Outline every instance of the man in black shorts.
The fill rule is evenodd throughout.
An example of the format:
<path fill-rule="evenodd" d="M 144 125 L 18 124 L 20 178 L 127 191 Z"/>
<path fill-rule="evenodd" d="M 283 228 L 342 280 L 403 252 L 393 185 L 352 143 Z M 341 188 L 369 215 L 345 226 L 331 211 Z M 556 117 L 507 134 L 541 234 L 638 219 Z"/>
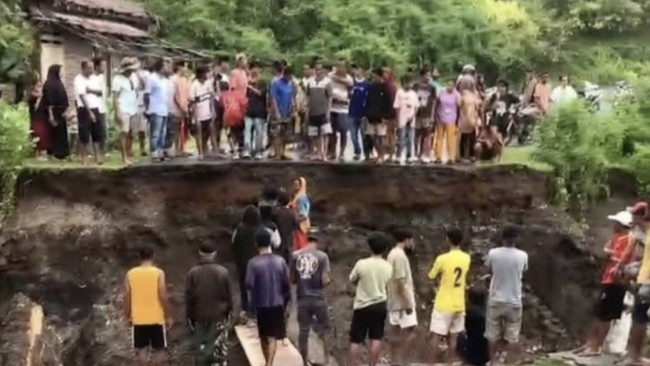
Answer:
<path fill-rule="evenodd" d="M 250 296 L 250 302 L 249 306 L 255 309 L 261 348 L 266 360 L 266 366 L 272 366 L 277 348 L 277 340 L 286 339 L 286 312 L 289 307 L 289 302 L 291 298 L 288 265 L 282 257 L 272 253 L 271 245 L 271 234 L 266 230 L 259 230 L 256 235 L 256 243 L 259 249 L 259 255 L 249 261 L 245 280 Z"/>
<path fill-rule="evenodd" d="M 102 164 L 103 160 L 103 156 L 102 147 L 104 143 L 105 135 L 105 121 L 104 114 L 100 114 L 99 109 L 101 101 L 102 90 L 100 85 L 97 85 L 97 78 L 92 78 L 93 74 L 93 63 L 86 61 L 82 61 L 81 66 L 81 73 L 76 76 L 74 80 L 75 102 L 77 110 L 78 129 L 79 139 L 81 144 L 79 149 L 81 161 L 85 164 L 89 152 L 88 149 L 92 141 L 92 153 L 97 164 Z"/>
<path fill-rule="evenodd" d="M 370 339 L 369 350 L 369 364 L 373 366 L 378 365 L 381 349 L 381 343 L 384 336 L 384 329 L 387 312 L 387 286 L 392 276 L 392 267 L 383 257 L 389 247 L 390 241 L 384 233 L 372 233 L 368 239 L 368 243 L 372 253 L 370 257 L 357 261 L 348 279 L 356 286 L 356 293 L 353 306 L 353 313 L 350 331 L 350 347 L 348 357 L 348 366 L 356 366 L 360 346 L 365 344 L 366 339 Z"/>
<path fill-rule="evenodd" d="M 327 151 L 328 139 L 332 133 L 332 127 L 329 119 L 332 100 L 332 90 L 331 83 L 327 77 L 327 71 L 319 61 L 312 66 L 315 71 L 315 77 L 309 79 L 306 83 L 305 89 L 307 97 L 307 107 L 309 119 L 308 124 L 308 133 L 311 143 L 311 149 L 315 154 L 315 158 L 319 160 L 325 160 Z"/>

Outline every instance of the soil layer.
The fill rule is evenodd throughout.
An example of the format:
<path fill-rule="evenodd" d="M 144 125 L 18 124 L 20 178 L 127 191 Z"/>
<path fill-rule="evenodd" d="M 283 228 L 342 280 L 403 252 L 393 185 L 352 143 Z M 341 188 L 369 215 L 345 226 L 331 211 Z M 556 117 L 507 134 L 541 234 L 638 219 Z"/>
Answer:
<path fill-rule="evenodd" d="M 434 287 L 425 277 L 436 255 L 444 251 L 444 228 L 455 224 L 465 231 L 473 258 L 472 269 L 473 286 L 484 286 L 476 279 L 487 272 L 481 262 L 488 249 L 498 244 L 499 228 L 506 222 L 522 224 L 521 247 L 530 255 L 530 269 L 527 273 L 523 332 L 529 352 L 569 348 L 588 322 L 599 269 L 566 216 L 547 206 L 550 183 L 544 174 L 515 165 L 474 168 L 322 165 L 303 163 L 274 164 L 241 162 L 224 164 L 165 165 L 136 167 L 117 171 L 77 170 L 32 172 L 21 177 L 17 209 L 0 237 L 0 305 L 10 308 L 19 292 L 44 308 L 46 327 L 59 341 L 55 348 L 62 365 L 125 365 L 131 356 L 128 326 L 122 318 L 122 287 L 125 270 L 136 263 L 134 249 L 144 242 L 157 246 L 157 261 L 167 273 L 175 318 L 180 322 L 169 332 L 172 365 L 187 365 L 191 362 L 184 323 L 183 288 L 185 272 L 196 262 L 196 248 L 203 242 L 212 242 L 219 248 L 219 260 L 232 270 L 235 287 L 236 283 L 230 252 L 230 237 L 245 205 L 256 202 L 263 187 L 271 185 L 290 187 L 292 178 L 304 176 L 309 183 L 313 222 L 327 245 L 333 268 L 333 285 L 327 290 L 334 321 L 333 336 L 338 357 L 346 348 L 353 291 L 346 278 L 355 261 L 369 254 L 364 240 L 370 230 L 386 230 L 396 225 L 410 225 L 417 234 L 417 248 L 412 258 L 423 342 L 414 349 L 413 360 L 424 359 L 426 348 L 425 342 Z M 3 354 L 24 352 L 24 338 L 7 336 Z M 0 322 L 0 334 L 20 328 Z M 246 365 L 237 357 L 230 363 L 235 366 Z"/>

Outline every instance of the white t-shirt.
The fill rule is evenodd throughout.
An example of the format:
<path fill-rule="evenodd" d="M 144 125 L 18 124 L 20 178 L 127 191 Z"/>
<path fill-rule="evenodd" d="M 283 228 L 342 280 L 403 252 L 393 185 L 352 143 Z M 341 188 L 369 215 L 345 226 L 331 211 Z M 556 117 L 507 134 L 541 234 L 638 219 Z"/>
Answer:
<path fill-rule="evenodd" d="M 99 113 L 105 114 L 107 111 L 106 103 L 107 93 L 107 85 L 104 74 L 92 74 L 89 78 L 90 83 L 92 90 L 100 90 L 102 93 L 101 97 L 94 94 L 92 95 L 97 98 L 98 108 Z"/>
<path fill-rule="evenodd" d="M 398 123 L 400 128 L 404 127 L 409 121 L 413 121 L 420 103 L 418 95 L 414 90 L 409 90 L 399 89 L 396 94 L 393 107 L 397 110 L 398 114 Z M 413 125 L 411 126 L 414 128 L 416 127 Z"/>
<path fill-rule="evenodd" d="M 87 108 L 92 109 L 99 108 L 99 97 L 91 93 L 88 93 L 88 89 L 94 89 L 90 79 L 79 73 L 74 80 L 74 86 L 75 98 L 76 104 L 78 108 L 86 107 L 82 100 L 81 96 L 85 96 L 86 101 L 88 104 Z"/>
<path fill-rule="evenodd" d="M 574 88 L 570 86 L 563 87 L 559 86 L 554 88 L 551 94 L 550 98 L 553 103 L 557 104 L 561 104 L 565 103 L 570 102 L 578 98 L 578 95 Z"/>
<path fill-rule="evenodd" d="M 212 107 L 213 105 L 214 91 L 209 79 L 203 83 L 198 80 L 194 80 L 190 89 L 190 100 L 194 113 L 194 117 L 197 122 L 208 120 L 213 118 L 213 112 Z"/>
<path fill-rule="evenodd" d="M 349 91 L 354 81 L 350 75 L 346 74 L 343 78 L 347 81 L 348 85 L 339 81 L 339 80 L 333 78 L 336 74 L 332 71 L 329 76 L 331 82 L 332 92 L 332 96 L 333 98 L 331 112 L 338 113 L 347 114 L 349 110 Z"/>
<path fill-rule="evenodd" d="M 489 250 L 486 261 L 486 265 L 491 269 L 492 275 L 489 296 L 489 303 L 495 303 L 506 304 L 514 306 L 522 306 L 522 280 L 523 274 L 528 268 L 528 257 L 527 253 L 514 247 L 507 247 L 503 246 Z"/>

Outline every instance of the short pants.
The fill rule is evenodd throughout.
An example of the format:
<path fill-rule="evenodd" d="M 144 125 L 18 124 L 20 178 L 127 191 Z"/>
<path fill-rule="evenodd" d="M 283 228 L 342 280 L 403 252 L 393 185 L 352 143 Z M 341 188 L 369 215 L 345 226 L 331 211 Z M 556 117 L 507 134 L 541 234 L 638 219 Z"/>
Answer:
<path fill-rule="evenodd" d="M 106 133 L 105 128 L 105 114 L 100 114 L 97 108 L 89 110 L 84 107 L 77 109 L 79 141 L 84 144 L 87 144 L 91 142 L 101 144 L 104 142 Z M 96 120 L 93 123 L 89 113 L 94 115 Z"/>
<path fill-rule="evenodd" d="M 382 137 L 386 136 L 388 127 L 386 122 L 382 120 L 378 121 L 368 121 L 365 126 L 364 131 L 365 135 Z"/>
<path fill-rule="evenodd" d="M 430 332 L 442 336 L 446 336 L 450 334 L 457 334 L 463 332 L 465 325 L 465 314 L 461 312 L 442 312 L 435 309 L 432 313 L 430 325 Z"/>
<path fill-rule="evenodd" d="M 620 319 L 624 309 L 624 302 L 626 291 L 626 287 L 621 284 L 602 284 L 600 294 L 595 306 L 595 314 L 598 319 L 603 322 L 608 322 Z"/>
<path fill-rule="evenodd" d="M 165 326 L 156 324 L 154 325 L 135 325 L 132 329 L 132 340 L 134 349 L 138 349 L 150 348 L 154 350 L 164 350 L 167 346 Z"/>
<path fill-rule="evenodd" d="M 512 344 L 518 343 L 522 322 L 522 307 L 503 303 L 489 303 L 486 315 L 486 328 L 485 337 L 489 340 L 495 341 L 504 340 Z"/>
<path fill-rule="evenodd" d="M 265 338 L 282 339 L 286 338 L 286 327 L 285 310 L 283 306 L 277 306 L 279 307 L 257 308 L 256 314 L 259 338 Z"/>
<path fill-rule="evenodd" d="M 353 344 L 364 344 L 366 339 L 375 340 L 381 340 L 384 336 L 384 330 L 387 313 L 387 305 L 385 301 L 377 304 L 371 305 L 364 308 L 354 310 L 350 328 L 350 342 Z"/>
<path fill-rule="evenodd" d="M 417 315 L 414 309 L 409 315 L 404 310 L 400 311 L 390 311 L 388 314 L 389 319 L 389 323 L 391 326 L 398 327 L 401 329 L 407 329 L 415 327 L 418 325 Z"/>
<path fill-rule="evenodd" d="M 318 116 L 310 116 L 308 124 L 308 136 L 313 137 L 320 136 L 332 133 L 332 127 L 331 123 L 327 119 L 327 115 L 320 115 Z"/>

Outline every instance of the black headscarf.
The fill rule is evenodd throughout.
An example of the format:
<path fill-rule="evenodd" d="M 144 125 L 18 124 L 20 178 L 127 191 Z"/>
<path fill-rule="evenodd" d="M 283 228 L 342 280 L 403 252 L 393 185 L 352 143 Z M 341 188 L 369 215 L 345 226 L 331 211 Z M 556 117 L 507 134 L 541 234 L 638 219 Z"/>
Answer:
<path fill-rule="evenodd" d="M 64 85 L 61 79 L 60 72 L 61 74 L 61 65 L 56 64 L 49 67 L 46 80 L 43 86 L 43 90 L 42 105 L 45 107 L 54 107 L 58 109 L 65 110 L 69 105 L 67 93 Z"/>

